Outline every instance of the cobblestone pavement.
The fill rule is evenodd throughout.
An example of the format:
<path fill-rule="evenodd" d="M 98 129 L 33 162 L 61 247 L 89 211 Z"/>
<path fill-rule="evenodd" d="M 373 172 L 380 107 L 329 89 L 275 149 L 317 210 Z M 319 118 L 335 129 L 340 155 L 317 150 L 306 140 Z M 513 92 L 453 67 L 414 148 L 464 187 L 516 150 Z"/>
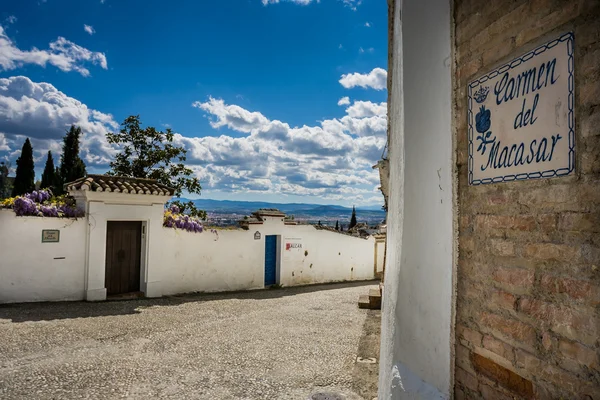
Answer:
<path fill-rule="evenodd" d="M 0 399 L 107 399 L 118 398 L 141 399 L 283 399 L 304 400 L 318 391 L 342 394 L 346 400 L 362 399 L 353 390 L 353 369 L 367 311 L 357 308 L 358 295 L 367 293 L 373 282 L 327 285 L 214 295 L 189 295 L 165 298 L 96 303 L 83 302 L 31 304 L 0 306 Z"/>

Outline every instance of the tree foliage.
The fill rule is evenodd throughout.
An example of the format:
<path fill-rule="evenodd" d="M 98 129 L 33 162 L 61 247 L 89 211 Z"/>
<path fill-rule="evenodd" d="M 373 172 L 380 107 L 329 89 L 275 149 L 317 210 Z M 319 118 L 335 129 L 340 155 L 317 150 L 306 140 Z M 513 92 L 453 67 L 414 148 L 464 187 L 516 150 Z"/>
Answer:
<path fill-rule="evenodd" d="M 21 154 L 17 161 L 16 175 L 13 186 L 12 196 L 18 196 L 26 193 L 31 192 L 35 189 L 35 175 L 33 155 L 33 150 L 29 138 L 27 138 L 22 148 Z"/>
<path fill-rule="evenodd" d="M 349 230 L 353 228 L 357 224 L 356 211 L 354 205 L 353 208 L 350 223 L 348 228 Z"/>
<path fill-rule="evenodd" d="M 42 176 L 40 188 L 44 189 L 48 188 L 52 190 L 53 194 L 55 190 L 56 180 L 55 172 L 56 174 L 56 169 L 54 165 L 54 160 L 51 151 L 48 151 L 47 159 L 44 170 Z"/>
<path fill-rule="evenodd" d="M 10 168 L 10 163 L 5 163 L 3 160 L 0 164 L 0 200 L 11 196 L 12 190 L 12 183 L 8 176 Z"/>
<path fill-rule="evenodd" d="M 339 221 L 336 221 L 335 230 L 338 231 L 339 231 L 340 227 L 339 229 Z"/>
<path fill-rule="evenodd" d="M 140 116 L 131 116 L 125 119 L 119 132 L 107 134 L 108 142 L 120 146 L 121 151 L 110 164 L 111 169 L 108 175 L 154 179 L 163 184 L 174 188 L 176 197 L 180 197 L 184 189 L 191 194 L 200 194 L 201 188 L 198 178 L 193 175 L 193 171 L 185 166 L 186 150 L 182 147 L 173 144 L 174 135 L 170 128 L 165 131 L 159 131 L 152 127 L 141 128 Z"/>
<path fill-rule="evenodd" d="M 79 155 L 80 139 L 82 132 L 80 127 L 71 126 L 70 130 L 68 131 L 63 139 L 63 153 L 61 157 L 60 170 L 59 177 L 56 177 L 55 190 L 60 194 L 64 194 L 63 185 L 66 183 L 71 182 L 86 175 L 86 167 Z"/>

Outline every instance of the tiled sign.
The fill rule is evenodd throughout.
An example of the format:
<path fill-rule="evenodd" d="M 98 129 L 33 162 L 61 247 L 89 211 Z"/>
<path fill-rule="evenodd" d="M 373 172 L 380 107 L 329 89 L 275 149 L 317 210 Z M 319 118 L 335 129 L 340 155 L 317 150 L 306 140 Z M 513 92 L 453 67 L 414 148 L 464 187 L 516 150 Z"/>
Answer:
<path fill-rule="evenodd" d="M 543 45 L 469 83 L 468 87 L 469 183 L 475 185 L 509 181 L 552 177 L 568 175 L 574 171 L 575 158 L 574 95 L 574 63 L 573 59 L 574 37 L 572 33 L 567 33 Z"/>

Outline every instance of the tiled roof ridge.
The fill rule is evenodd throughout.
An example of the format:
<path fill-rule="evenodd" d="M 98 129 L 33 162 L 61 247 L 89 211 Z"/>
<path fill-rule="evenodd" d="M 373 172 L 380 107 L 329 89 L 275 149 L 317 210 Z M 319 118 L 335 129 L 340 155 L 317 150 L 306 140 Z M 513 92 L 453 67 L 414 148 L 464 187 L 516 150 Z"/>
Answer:
<path fill-rule="evenodd" d="M 173 195 L 176 190 L 157 181 L 157 180 L 146 178 L 140 178 L 117 176 L 94 174 L 88 174 L 86 176 L 65 184 L 64 187 L 68 190 L 88 190 L 101 192 L 104 191 L 109 192 L 138 194 Z"/>

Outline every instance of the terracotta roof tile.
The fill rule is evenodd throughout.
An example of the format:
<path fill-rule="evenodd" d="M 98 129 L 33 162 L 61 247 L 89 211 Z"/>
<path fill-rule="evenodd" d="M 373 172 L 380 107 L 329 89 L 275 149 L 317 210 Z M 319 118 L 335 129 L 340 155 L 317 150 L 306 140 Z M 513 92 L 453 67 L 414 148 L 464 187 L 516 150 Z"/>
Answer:
<path fill-rule="evenodd" d="M 135 178 L 115 176 L 99 175 L 90 174 L 86 176 L 65 184 L 64 187 L 68 190 L 86 190 L 102 192 L 116 192 L 136 194 L 173 195 L 175 190 L 152 179 Z"/>

